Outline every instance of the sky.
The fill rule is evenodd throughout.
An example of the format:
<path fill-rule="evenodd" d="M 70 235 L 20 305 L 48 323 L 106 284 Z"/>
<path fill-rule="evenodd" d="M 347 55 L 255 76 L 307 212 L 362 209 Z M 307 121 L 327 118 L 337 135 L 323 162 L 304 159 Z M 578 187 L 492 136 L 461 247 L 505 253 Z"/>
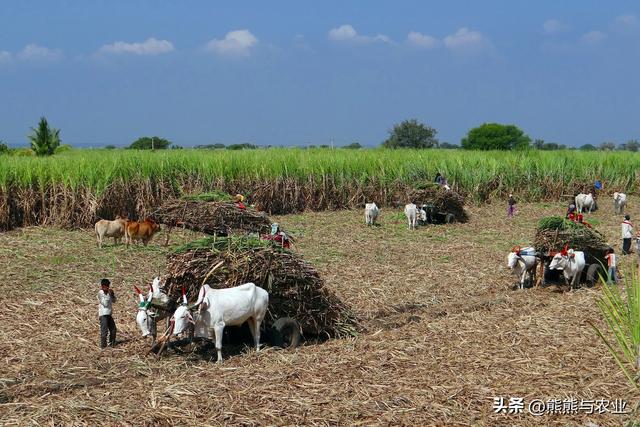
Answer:
<path fill-rule="evenodd" d="M 395 123 L 412 118 L 437 129 L 439 141 L 459 144 L 469 129 L 489 121 L 517 125 L 532 138 L 575 146 L 640 139 L 640 77 L 640 4 L 634 1 L 543 1 L 529 2 L 502 0 L 465 1 L 291 0 L 273 1 L 145 0 L 1 0 L 0 5 L 0 139 L 14 146 L 26 144 L 28 132 L 45 115 L 51 126 L 61 129 L 61 142 L 77 146 L 128 145 L 140 136 L 161 136 L 179 145 L 252 143 L 262 145 L 361 144 L 367 146 L 379 146 Z"/>

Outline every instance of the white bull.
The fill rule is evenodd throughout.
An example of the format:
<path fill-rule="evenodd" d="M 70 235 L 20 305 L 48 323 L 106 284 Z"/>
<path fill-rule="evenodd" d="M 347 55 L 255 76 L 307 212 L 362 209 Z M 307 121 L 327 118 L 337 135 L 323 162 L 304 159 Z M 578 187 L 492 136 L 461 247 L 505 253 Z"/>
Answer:
<path fill-rule="evenodd" d="M 367 203 L 365 206 L 365 219 L 366 225 L 375 225 L 375 222 L 378 216 L 380 211 L 376 204 L 374 203 Z"/>
<path fill-rule="evenodd" d="M 247 283 L 236 287 L 224 289 L 214 289 L 205 284 L 200 290 L 197 302 L 192 306 L 182 305 L 175 312 L 172 319 L 174 323 L 173 335 L 177 335 L 183 332 L 190 322 L 195 325 L 195 336 L 210 339 L 214 338 L 217 352 L 217 362 L 222 362 L 222 339 L 225 326 L 238 326 L 247 321 L 255 343 L 256 351 L 259 351 L 260 333 L 260 326 L 266 314 L 269 300 L 268 292 L 252 283 Z M 200 313 L 193 317 L 190 311 L 201 305 Z"/>
<path fill-rule="evenodd" d="M 595 202 L 592 193 L 585 194 L 580 192 L 575 198 L 575 202 L 578 213 L 582 213 L 587 210 L 590 214 L 595 206 Z"/>
<path fill-rule="evenodd" d="M 519 289 L 524 289 L 524 284 L 528 276 L 532 284 L 535 279 L 535 275 L 538 259 L 535 255 L 535 249 L 532 247 L 528 247 L 522 248 L 514 247 L 508 256 L 508 266 L 511 270 L 519 279 Z"/>
<path fill-rule="evenodd" d="M 566 255 L 562 253 L 559 253 L 554 256 L 549 266 L 550 269 L 563 270 L 566 284 L 571 286 L 575 289 L 580 282 L 582 273 L 586 264 L 584 252 L 580 251 L 575 251 L 570 248 Z"/>
<path fill-rule="evenodd" d="M 154 343 L 156 338 L 156 329 L 152 324 L 152 319 L 154 316 L 156 321 L 167 317 L 166 316 L 152 308 L 150 310 L 151 302 L 154 301 L 161 305 L 166 305 L 169 299 L 167 295 L 161 290 L 160 277 L 155 277 L 146 298 L 138 288 L 134 287 L 140 301 L 138 307 L 138 312 L 136 318 L 136 322 L 142 333 L 143 338 L 152 335 Z"/>
<path fill-rule="evenodd" d="M 627 197 L 625 193 L 614 192 L 613 196 L 614 200 L 614 208 L 615 214 L 620 214 L 624 213 L 624 209 L 626 205 L 627 201 Z"/>
<path fill-rule="evenodd" d="M 412 203 L 405 205 L 405 207 L 404 212 L 407 218 L 408 222 L 409 229 L 415 229 L 418 214 L 418 210 L 416 205 Z"/>
<path fill-rule="evenodd" d="M 128 219 L 117 216 L 114 221 L 106 220 L 100 220 L 96 223 L 94 227 L 96 234 L 98 245 L 101 249 L 103 241 L 105 237 L 113 237 L 114 241 L 114 244 L 119 244 L 120 240 L 125 234 L 125 228 L 127 220 Z"/>

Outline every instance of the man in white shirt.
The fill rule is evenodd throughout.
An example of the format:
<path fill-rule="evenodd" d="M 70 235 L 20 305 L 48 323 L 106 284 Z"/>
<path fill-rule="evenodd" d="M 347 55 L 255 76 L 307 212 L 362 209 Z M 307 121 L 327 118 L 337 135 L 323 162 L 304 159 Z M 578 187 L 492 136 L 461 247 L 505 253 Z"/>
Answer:
<path fill-rule="evenodd" d="M 624 220 L 621 225 L 622 237 L 623 241 L 622 254 L 625 255 L 630 253 L 631 246 L 631 242 L 633 235 L 633 226 L 630 221 L 630 215 L 625 215 Z"/>
<path fill-rule="evenodd" d="M 112 304 L 116 302 L 117 299 L 112 289 L 110 289 L 110 281 L 104 277 L 100 283 L 101 288 L 98 293 L 100 329 L 100 348 L 103 349 L 107 346 L 107 332 L 109 336 L 109 345 L 114 347 L 116 340 L 116 326 L 112 316 Z"/>

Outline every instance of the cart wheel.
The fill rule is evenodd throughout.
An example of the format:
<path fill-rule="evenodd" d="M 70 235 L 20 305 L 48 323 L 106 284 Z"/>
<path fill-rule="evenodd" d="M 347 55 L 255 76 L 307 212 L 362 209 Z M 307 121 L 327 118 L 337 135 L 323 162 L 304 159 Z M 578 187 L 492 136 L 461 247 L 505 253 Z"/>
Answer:
<path fill-rule="evenodd" d="M 593 264 L 589 265 L 588 270 L 587 268 L 586 282 L 589 287 L 591 287 L 595 285 L 600 279 L 600 275 L 601 267 L 597 264 Z"/>
<path fill-rule="evenodd" d="M 294 348 L 299 345 L 301 337 L 299 324 L 296 320 L 289 318 L 279 318 L 273 323 L 272 327 L 273 345 L 282 348 Z"/>
<path fill-rule="evenodd" d="M 448 213 L 445 217 L 445 223 L 449 224 L 454 222 L 455 218 L 454 214 Z"/>

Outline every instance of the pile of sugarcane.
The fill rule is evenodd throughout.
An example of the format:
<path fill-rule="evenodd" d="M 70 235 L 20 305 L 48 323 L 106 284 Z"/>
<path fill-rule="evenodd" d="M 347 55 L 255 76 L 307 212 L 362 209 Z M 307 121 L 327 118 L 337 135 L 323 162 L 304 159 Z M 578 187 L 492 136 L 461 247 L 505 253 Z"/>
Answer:
<path fill-rule="evenodd" d="M 537 226 L 534 244 L 536 251 L 542 253 L 557 252 L 562 250 L 565 246 L 573 249 L 587 252 L 599 258 L 602 257 L 609 246 L 606 242 L 603 235 L 594 228 L 587 225 L 569 220 L 559 216 L 552 216 L 540 219 Z"/>
<path fill-rule="evenodd" d="M 159 222 L 166 224 L 170 227 L 179 226 L 208 234 L 226 235 L 232 233 L 252 233 L 265 234 L 270 232 L 270 222 L 265 213 L 256 211 L 250 208 L 241 209 L 235 203 L 219 201 L 210 201 L 193 198 L 166 201 L 152 213 L 152 217 Z"/>
<path fill-rule="evenodd" d="M 464 197 L 452 190 L 447 190 L 435 183 L 430 183 L 419 186 L 408 194 L 408 200 L 419 206 L 424 204 L 433 205 L 438 212 L 454 214 L 456 222 L 464 222 L 468 221 L 468 216 L 464 208 Z"/>
<path fill-rule="evenodd" d="M 303 260 L 299 255 L 283 249 L 275 243 L 250 237 L 232 236 L 234 237 L 211 237 L 192 242 L 177 249 L 168 256 L 167 271 L 165 288 L 171 299 L 178 299 L 184 286 L 190 303 L 195 302 L 201 285 L 204 281 L 214 288 L 226 288 L 252 282 L 269 292 L 269 310 L 267 316 L 267 325 L 281 317 L 290 317 L 299 322 L 303 333 L 307 336 L 334 337 L 341 337 L 354 334 L 357 330 L 356 318 L 348 306 L 326 287 L 315 268 Z M 223 264 L 210 275 L 211 270 L 219 263 Z"/>

